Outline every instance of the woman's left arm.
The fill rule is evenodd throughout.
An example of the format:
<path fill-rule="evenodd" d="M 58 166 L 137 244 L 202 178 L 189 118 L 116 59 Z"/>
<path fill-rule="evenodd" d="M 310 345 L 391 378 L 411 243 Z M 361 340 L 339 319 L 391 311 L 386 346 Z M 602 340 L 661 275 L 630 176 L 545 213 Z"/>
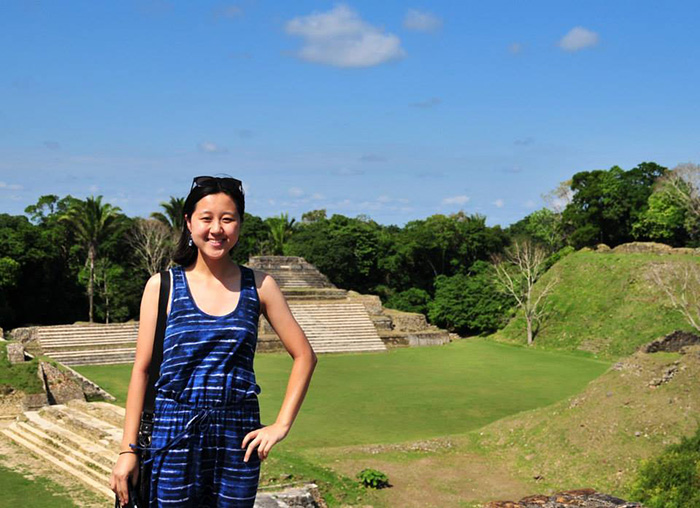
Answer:
<path fill-rule="evenodd" d="M 285 298 L 274 278 L 263 272 L 255 271 L 255 279 L 262 312 L 281 340 L 284 346 L 294 361 L 283 402 L 275 423 L 250 432 L 243 438 L 242 449 L 250 441 L 244 460 L 247 461 L 256 446 L 261 460 L 266 458 L 272 446 L 286 437 L 299 411 L 306 394 L 314 370 L 317 363 L 317 357 L 303 331 L 292 314 Z"/>

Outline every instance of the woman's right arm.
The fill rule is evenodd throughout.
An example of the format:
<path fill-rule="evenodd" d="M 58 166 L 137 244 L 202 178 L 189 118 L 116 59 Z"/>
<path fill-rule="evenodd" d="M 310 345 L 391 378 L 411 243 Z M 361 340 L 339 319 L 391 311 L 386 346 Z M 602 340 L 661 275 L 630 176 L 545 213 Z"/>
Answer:
<path fill-rule="evenodd" d="M 119 451 L 131 451 L 129 444 L 136 444 L 147 384 L 149 379 L 148 371 L 152 355 L 157 318 L 160 287 L 160 275 L 156 274 L 147 281 L 142 297 L 136 351 L 127 396 L 123 437 Z M 132 453 L 119 454 L 110 479 L 110 487 L 118 496 L 122 504 L 128 503 L 128 478 L 132 478 L 132 484 L 136 483 L 138 472 L 138 457 Z"/>

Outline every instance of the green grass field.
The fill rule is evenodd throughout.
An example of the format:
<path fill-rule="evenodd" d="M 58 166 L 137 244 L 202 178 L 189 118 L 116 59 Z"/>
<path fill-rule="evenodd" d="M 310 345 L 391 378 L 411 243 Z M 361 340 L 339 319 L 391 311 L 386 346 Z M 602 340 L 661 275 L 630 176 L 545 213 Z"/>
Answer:
<path fill-rule="evenodd" d="M 582 390 L 588 382 L 607 370 L 608 363 L 579 356 L 530 349 L 478 339 L 469 339 L 438 347 L 393 349 L 386 353 L 338 354 L 321 355 L 301 412 L 283 446 L 290 449 L 377 443 L 389 443 L 463 433 L 517 412 L 547 405 Z M 262 387 L 260 401 L 263 423 L 273 423 L 283 400 L 292 360 L 286 353 L 257 355 L 255 367 L 258 382 Z M 120 404 L 124 405 L 131 365 L 86 366 L 76 369 L 115 395 Z"/>
<path fill-rule="evenodd" d="M 344 477 L 331 469 L 334 461 L 314 452 L 344 446 L 394 443 L 463 434 L 510 415 L 548 405 L 579 392 L 609 367 L 609 363 L 581 355 L 539 350 L 495 342 L 485 339 L 467 339 L 436 347 L 393 349 L 386 353 L 328 354 L 321 355 L 302 409 L 288 437 L 275 447 L 266 461 L 260 488 L 294 479 L 317 482 L 331 506 L 360 501 L 377 506 L 384 506 L 373 492 L 359 488 L 352 474 Z M 274 423 L 285 392 L 292 361 L 286 353 L 256 355 L 255 371 L 262 390 L 260 400 L 262 424 Z M 132 365 L 107 366 L 83 366 L 76 369 L 109 391 L 124 405 Z"/>
<path fill-rule="evenodd" d="M 7 507 L 42 508 L 49 506 L 53 508 L 71 508 L 75 506 L 62 487 L 42 477 L 28 478 L 17 472 L 0 466 L 0 489 L 1 495 L 0 506 Z"/>

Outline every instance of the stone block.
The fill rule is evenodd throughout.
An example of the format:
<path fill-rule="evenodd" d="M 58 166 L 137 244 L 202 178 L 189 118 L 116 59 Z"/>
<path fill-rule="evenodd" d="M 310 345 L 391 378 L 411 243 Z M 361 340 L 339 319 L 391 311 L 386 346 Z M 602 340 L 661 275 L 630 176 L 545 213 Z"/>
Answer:
<path fill-rule="evenodd" d="M 51 404 L 64 404 L 70 400 L 76 399 L 85 400 L 85 396 L 81 385 L 75 381 L 72 377 L 47 362 L 40 362 L 39 368 L 45 384 L 48 399 Z"/>
<path fill-rule="evenodd" d="M 11 342 L 7 344 L 7 356 L 10 363 L 13 364 L 20 363 L 25 361 L 24 348 L 22 343 L 15 342 Z"/>
<path fill-rule="evenodd" d="M 46 393 L 42 393 L 36 394 L 25 394 L 22 401 L 22 411 L 36 410 L 44 406 L 48 405 L 48 399 Z"/>

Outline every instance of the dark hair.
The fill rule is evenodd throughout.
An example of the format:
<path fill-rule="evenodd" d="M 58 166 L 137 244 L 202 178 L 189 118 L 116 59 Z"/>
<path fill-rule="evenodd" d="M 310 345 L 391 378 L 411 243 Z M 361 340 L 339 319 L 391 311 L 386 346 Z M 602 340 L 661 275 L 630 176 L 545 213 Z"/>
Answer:
<path fill-rule="evenodd" d="M 224 193 L 231 197 L 235 204 L 242 224 L 244 219 L 245 207 L 245 198 L 242 187 L 238 187 L 226 185 L 222 185 L 220 180 L 212 179 L 211 182 L 207 181 L 206 185 L 199 185 L 193 187 L 185 200 L 183 208 L 183 215 L 191 218 L 194 211 L 199 200 L 208 195 L 219 193 Z M 198 249 L 195 245 L 189 246 L 190 233 L 187 227 L 187 221 L 183 219 L 183 228 L 179 240 L 172 258 L 174 262 L 182 266 L 188 266 L 197 260 Z"/>

